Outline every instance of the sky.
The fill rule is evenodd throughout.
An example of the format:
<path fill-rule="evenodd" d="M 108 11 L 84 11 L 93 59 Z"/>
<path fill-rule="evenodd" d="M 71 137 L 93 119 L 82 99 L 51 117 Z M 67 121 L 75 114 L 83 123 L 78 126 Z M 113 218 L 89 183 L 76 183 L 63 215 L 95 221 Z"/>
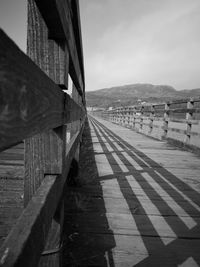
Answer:
<path fill-rule="evenodd" d="M 139 83 L 165 84 L 173 86 L 176 90 L 187 89 L 200 88 L 200 0 L 79 0 L 81 13 L 82 32 L 84 56 L 86 84 L 86 91 L 128 84 Z M 24 52 L 26 49 L 26 0 L 1 0 L 0 5 L 0 25 L 16 42 Z"/>

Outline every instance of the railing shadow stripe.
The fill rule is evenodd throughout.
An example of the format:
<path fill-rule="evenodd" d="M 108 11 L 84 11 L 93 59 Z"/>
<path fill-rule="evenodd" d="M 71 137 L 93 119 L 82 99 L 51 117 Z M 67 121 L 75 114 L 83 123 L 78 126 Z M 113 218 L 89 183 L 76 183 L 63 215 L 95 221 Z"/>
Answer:
<path fill-rule="evenodd" d="M 192 206 L 189 200 L 191 200 L 198 205 L 197 197 L 200 195 L 177 177 L 152 160 L 142 152 L 133 147 L 103 125 L 92 118 L 93 127 L 99 129 L 96 132 L 97 137 L 102 141 L 100 133 L 114 149 L 114 146 L 108 137 L 110 133 L 114 141 L 120 142 L 120 146 L 124 149 L 129 149 L 134 151 L 137 156 L 135 158 L 131 151 L 126 151 L 129 155 L 134 158 L 141 167 L 145 167 L 145 173 L 148 173 L 162 188 L 186 213 L 195 219 L 196 217 L 200 215 L 199 210 Z M 180 230 L 185 233 L 184 238 L 179 238 L 171 242 L 168 246 L 163 246 L 162 241 L 159 240 L 160 246 L 160 253 L 170 254 L 171 249 L 177 249 L 177 244 L 181 244 L 184 243 L 184 246 L 189 247 L 187 240 L 191 238 L 191 236 L 195 238 L 196 233 L 199 232 L 199 224 L 189 230 L 169 205 L 159 195 L 152 186 L 146 181 L 142 175 L 142 171 L 140 172 L 132 168 L 127 163 L 126 167 L 129 169 L 129 173 L 134 172 L 134 177 L 151 200 L 157 207 L 162 215 L 162 211 L 166 209 L 170 210 L 170 214 L 177 218 L 177 225 L 175 225 L 169 220 L 168 216 L 164 216 L 166 220 L 175 233 L 179 235 Z M 136 196 L 128 183 L 125 179 L 121 179 L 122 175 L 119 177 L 120 168 L 113 156 L 107 149 L 105 145 L 101 142 L 102 147 L 109 162 L 113 169 L 114 175 L 118 180 L 122 193 L 128 204 L 131 208 L 131 199 L 126 198 L 127 192 Z M 199 260 L 196 256 L 195 251 L 193 256 L 190 249 L 190 253 L 186 253 L 176 260 L 179 264 L 192 255 L 199 264 Z M 127 160 L 120 151 L 115 152 L 123 163 L 126 164 Z M 157 257 L 153 255 L 147 258 L 149 259 L 143 260 L 143 264 L 147 262 L 152 262 Z M 142 231 L 135 215 L 132 213 L 142 237 L 143 235 Z M 149 252 L 153 252 L 147 241 L 143 239 L 145 245 Z M 147 220 L 152 229 L 152 233 L 157 234 L 152 223 L 148 220 Z M 189 199 L 185 199 L 183 195 L 179 193 L 183 188 L 187 190 L 183 192 Z M 161 204 L 162 202 L 162 207 L 158 207 L 158 198 Z M 155 200 L 152 196 L 152 192 L 154 192 Z M 164 177 L 164 181 L 160 176 L 159 174 Z M 142 160 L 136 158 L 141 156 Z M 128 187 L 128 191 L 124 189 Z M 113 161 L 116 164 L 112 165 Z M 148 163 L 145 165 L 146 160 Z M 154 170 L 155 167 L 156 173 Z"/>

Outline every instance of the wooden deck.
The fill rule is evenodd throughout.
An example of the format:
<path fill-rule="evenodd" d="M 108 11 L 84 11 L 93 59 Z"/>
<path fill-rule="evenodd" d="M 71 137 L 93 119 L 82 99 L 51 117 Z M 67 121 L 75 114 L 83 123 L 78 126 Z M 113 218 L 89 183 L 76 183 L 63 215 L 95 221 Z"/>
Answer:
<path fill-rule="evenodd" d="M 66 189 L 65 210 L 64 254 L 65 266 L 187 266 L 200 266 L 200 158 L 192 153 L 173 147 L 164 141 L 160 141 L 150 138 L 118 125 L 100 119 L 90 117 L 89 125 L 86 125 L 83 137 L 83 143 L 80 162 L 81 168 L 79 180 L 76 186 Z"/>
<path fill-rule="evenodd" d="M 2 244 L 5 238 L 15 223 L 17 218 L 19 217 L 23 209 L 23 203 L 24 181 L 24 147 L 23 143 L 18 145 L 4 151 L 0 153 L 0 245 Z"/>

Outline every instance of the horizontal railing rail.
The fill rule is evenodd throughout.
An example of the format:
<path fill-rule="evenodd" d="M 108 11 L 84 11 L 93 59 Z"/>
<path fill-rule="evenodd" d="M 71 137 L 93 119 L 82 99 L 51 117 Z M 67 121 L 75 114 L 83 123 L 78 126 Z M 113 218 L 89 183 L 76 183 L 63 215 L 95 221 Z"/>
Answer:
<path fill-rule="evenodd" d="M 161 139 L 165 138 L 178 144 L 186 146 L 193 149 L 198 152 L 200 148 L 200 98 L 193 98 L 189 99 L 178 100 L 170 102 L 158 104 L 150 104 L 134 106 L 121 107 L 110 110 L 104 111 L 93 111 L 94 115 L 100 116 L 113 122 L 127 127 L 132 128 L 139 132 L 143 133 L 147 135 Z"/>
<path fill-rule="evenodd" d="M 0 70 L 4 78 L 0 80 L 1 92 L 1 102 L 0 123 L 1 127 L 0 132 L 0 151 L 5 149 L 28 137 L 32 136 L 40 132 L 58 127 L 64 124 L 80 119 L 84 116 L 85 109 L 79 105 L 44 73 L 35 63 L 22 52 L 18 48 L 6 34 L 0 29 L 0 57 L 1 59 Z"/>
<path fill-rule="evenodd" d="M 50 225 L 63 192 L 63 188 L 67 177 L 66 175 L 45 175 L 44 179 L 25 209 L 10 233 L 0 250 L 1 260 L 0 262 L 2 266 L 31 266 L 36 267 L 40 258 L 42 250 L 43 251 L 46 241 L 44 237 L 47 237 Z M 71 162 L 73 158 L 81 138 L 84 125 L 84 120 L 80 130 L 76 135 L 74 135 L 68 144 L 65 159 L 66 163 L 64 172 L 67 174 L 69 170 Z"/>
<path fill-rule="evenodd" d="M 4 32 L 0 29 L 0 152 L 13 146 L 24 140 L 25 157 L 24 178 L 24 209 L 0 248 L 0 266 L 42 266 L 47 258 L 46 266 L 61 266 L 61 258 L 59 253 L 51 255 L 47 250 L 59 252 L 62 246 L 63 202 L 63 190 L 73 159 L 78 162 L 79 152 L 86 116 L 84 78 L 84 70 L 78 0 L 73 1 L 67 0 L 63 1 L 52 0 L 48 1 L 28 0 L 28 56 L 24 54 Z M 64 91 L 69 89 L 69 76 L 72 81 L 72 92 L 71 96 Z M 55 235 L 58 235 L 58 244 L 54 243 Z"/>

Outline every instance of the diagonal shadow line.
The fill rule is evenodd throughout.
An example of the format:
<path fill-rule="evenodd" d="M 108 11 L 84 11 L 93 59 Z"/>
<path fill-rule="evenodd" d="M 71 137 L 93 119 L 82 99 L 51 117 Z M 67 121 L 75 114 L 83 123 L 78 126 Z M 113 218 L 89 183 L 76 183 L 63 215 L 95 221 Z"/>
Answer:
<path fill-rule="evenodd" d="M 88 123 L 86 120 L 85 128 L 83 134 L 82 144 L 80 150 L 80 173 L 78 178 L 80 184 L 68 186 L 66 185 L 64 189 L 65 195 L 65 215 L 63 239 L 64 239 L 63 250 L 63 267 L 72 266 L 100 266 L 105 267 L 109 266 L 113 267 L 115 266 L 112 253 L 112 250 L 116 245 L 113 233 L 108 224 L 105 205 L 102 195 L 103 195 L 99 180 L 97 179 L 98 175 L 90 132 Z M 97 189 L 97 194 L 102 197 L 97 201 L 92 197 L 88 196 L 84 191 L 85 190 L 90 193 L 94 188 Z M 100 209 L 101 211 L 94 214 L 91 210 L 97 210 Z M 102 232 L 97 231 L 101 226 Z M 94 184 L 90 186 L 92 181 Z M 91 229 L 95 231 L 90 232 Z M 105 257 L 107 253 L 108 257 Z"/>
<path fill-rule="evenodd" d="M 173 184 L 171 183 L 172 185 L 169 184 L 168 176 L 164 179 L 168 180 L 168 182 L 167 182 L 160 177 L 155 171 L 151 166 L 150 168 L 145 170 L 146 173 L 147 171 L 158 184 L 162 185 L 162 187 L 182 208 L 186 212 L 192 217 L 194 216 L 192 215 L 197 213 L 197 209 L 189 202 L 183 196 L 183 195 L 172 187 Z M 189 186 L 190 192 L 186 192 L 190 195 L 190 199 L 193 201 L 192 196 L 193 198 L 193 192 L 194 190 L 190 187 Z M 183 183 L 180 179 L 179 182 L 180 180 L 181 192 L 183 188 L 186 189 L 183 186 Z M 127 150 L 127 152 L 131 157 L 132 153 L 130 151 L 128 152 Z M 184 205 L 183 207 L 183 202 L 187 203 L 187 205 Z M 177 188 L 177 182 L 174 187 Z M 198 210 L 198 217 L 199 215 L 199 208 Z M 164 168 L 160 166 L 160 168 L 164 169 Z M 144 167 L 148 168 L 147 165 Z M 120 144 L 123 146 L 123 143 Z M 160 172 L 161 176 L 162 175 L 161 173 L 163 172 Z M 186 188 L 188 191 L 188 187 Z M 185 192 L 184 190 L 184 193 L 186 196 Z M 156 171 L 158 172 L 157 168 Z M 176 192 L 175 194 L 173 193 Z M 141 166 L 142 168 L 142 165 Z M 179 190 L 180 192 L 180 189 Z"/>
<path fill-rule="evenodd" d="M 186 231 L 186 233 L 188 229 L 183 222 L 179 219 L 177 215 L 172 209 L 163 199 L 156 191 L 151 184 L 148 183 L 141 174 L 136 171 L 134 171 L 134 177 L 138 182 L 143 190 L 151 200 L 153 204 L 157 207 L 161 214 L 163 213 L 163 209 L 166 210 L 170 210 L 171 217 L 172 216 L 173 216 L 177 218 L 177 225 L 175 224 L 171 221 L 169 216 L 165 216 L 165 219 L 170 226 L 177 235 L 178 236 L 180 236 L 179 231 L 181 228 L 181 231 Z M 107 153 L 107 157 L 112 169 L 116 171 L 116 168 L 114 164 L 113 166 L 113 160 L 112 153 L 108 154 Z M 157 203 L 158 199 L 161 203 L 162 201 L 162 207 L 158 206 Z M 154 178 L 154 172 L 152 172 L 152 178 Z M 172 194 L 172 199 L 173 198 L 174 194 Z M 130 168 L 128 165 L 127 168 Z M 129 171 L 131 172 L 131 168 Z M 101 133 L 103 134 L 102 130 Z M 182 203 L 181 203 L 182 205 L 184 204 Z"/>
<path fill-rule="evenodd" d="M 176 239 L 169 244 L 164 247 L 166 248 L 158 248 L 155 253 L 151 255 L 147 258 L 141 261 L 141 262 L 134 266 L 140 267 L 147 266 L 176 266 L 179 264 L 181 264 L 186 260 L 191 257 L 196 261 L 196 263 L 200 264 L 199 249 L 199 240 L 187 239 Z M 173 251 L 176 251 L 176 260 L 175 265 L 160 265 L 160 262 L 158 261 L 158 257 L 164 260 L 169 257 Z M 190 232 L 193 236 L 196 232 L 200 232 L 200 226 L 198 225 L 191 230 L 190 231 Z M 196 243 L 195 245 L 190 242 L 191 241 Z"/>
<path fill-rule="evenodd" d="M 165 254 L 166 256 L 166 250 L 169 246 L 170 248 L 170 250 L 176 248 L 177 251 L 177 243 L 178 244 L 183 242 L 182 239 L 179 239 L 174 241 L 169 245 L 165 246 L 165 248 L 160 249 L 160 252 L 161 254 L 163 250 L 163 255 Z M 191 257 L 191 250 L 190 253 L 186 256 L 187 252 L 183 258 L 182 254 L 181 252 L 181 256 L 179 260 L 179 263 L 181 263 L 186 259 L 189 257 L 187 256 Z M 143 261 L 142 260 L 142 264 L 146 263 L 147 262 L 152 262 L 152 259 L 156 260 L 156 256 L 153 255 L 153 256 L 148 257 L 148 259 Z M 194 233 L 194 235 L 196 231 L 199 231 L 199 225 L 196 226 L 198 227 L 194 227 L 193 230 L 185 231 L 191 234 L 190 235 L 192 234 L 190 233 Z M 193 257 L 196 258 L 196 254 L 194 253 Z M 189 245 L 186 242 L 185 246 Z M 199 262 L 199 259 L 196 259 L 197 262 Z M 140 266 L 145 266 L 143 265 L 137 265 Z M 147 266 L 149 266 L 148 264 Z M 191 191 L 191 188 L 190 189 Z"/>
<path fill-rule="evenodd" d="M 101 123 L 97 122 L 102 128 L 106 130 L 118 139 L 119 139 L 121 143 L 123 143 L 132 150 L 148 164 L 150 165 L 152 169 L 154 169 L 163 176 L 173 184 L 174 184 L 181 192 L 183 187 L 186 191 L 184 191 L 184 194 L 188 196 L 188 198 L 192 199 L 194 203 L 196 203 L 199 207 L 200 205 L 200 194 L 194 190 L 187 184 L 182 181 L 176 176 L 161 166 L 161 165 L 154 161 L 145 154 L 142 152 L 138 150 L 113 132 L 111 131 L 103 125 Z M 191 191 L 191 195 L 190 193 Z"/>
<path fill-rule="evenodd" d="M 149 173 L 154 180 L 155 181 L 170 195 L 172 199 L 174 199 L 179 206 L 181 206 L 182 209 L 192 217 L 197 217 L 197 214 L 199 217 L 200 213 L 199 211 L 200 209 L 199 207 L 198 211 L 189 201 L 184 198 L 182 194 L 173 188 L 172 185 L 169 184 L 169 181 L 167 182 L 162 178 L 151 168 L 148 169 L 144 171 L 148 173 Z M 192 188 L 190 188 L 191 193 L 192 192 Z M 192 198 L 193 197 L 189 198 L 192 199 Z M 175 185 L 174 187 L 176 188 Z M 192 196 L 192 193 L 191 194 Z M 195 216 L 194 215 L 195 213 Z"/>
<path fill-rule="evenodd" d="M 136 196 L 132 190 L 127 180 L 124 180 L 122 183 L 121 179 L 118 179 L 119 186 L 124 198 L 126 201 L 129 207 L 129 208 L 131 212 L 131 205 L 132 199 L 127 198 L 127 194 L 135 196 L 136 199 Z M 145 245 L 145 246 L 150 254 L 153 253 L 152 247 L 150 246 L 149 245 L 148 240 L 143 238 L 145 235 L 144 231 L 143 231 L 141 223 L 138 217 L 139 216 L 134 216 L 133 212 L 132 215 L 133 216 L 136 223 L 138 229 L 141 235 L 141 239 L 142 238 Z M 151 228 L 151 235 L 154 236 L 158 237 L 157 240 L 156 240 L 159 247 L 164 246 L 163 243 L 159 237 L 152 224 L 150 220 L 146 215 L 144 218 L 145 224 L 149 225 Z M 101 140 L 102 140 L 101 136 L 98 133 L 94 127 L 94 129 L 96 134 L 100 141 Z M 116 164 L 114 169 L 113 169 L 111 164 L 110 164 L 113 171 L 115 173 L 117 168 L 119 168 L 120 167 Z M 107 149 L 105 145 L 103 147 L 103 150 L 107 151 L 105 150 Z M 145 213 L 144 211 L 143 209 L 143 213 Z M 126 191 L 125 189 L 126 187 Z M 113 159 L 114 161 L 114 158 Z M 109 159 L 108 160 L 109 162 Z"/>

